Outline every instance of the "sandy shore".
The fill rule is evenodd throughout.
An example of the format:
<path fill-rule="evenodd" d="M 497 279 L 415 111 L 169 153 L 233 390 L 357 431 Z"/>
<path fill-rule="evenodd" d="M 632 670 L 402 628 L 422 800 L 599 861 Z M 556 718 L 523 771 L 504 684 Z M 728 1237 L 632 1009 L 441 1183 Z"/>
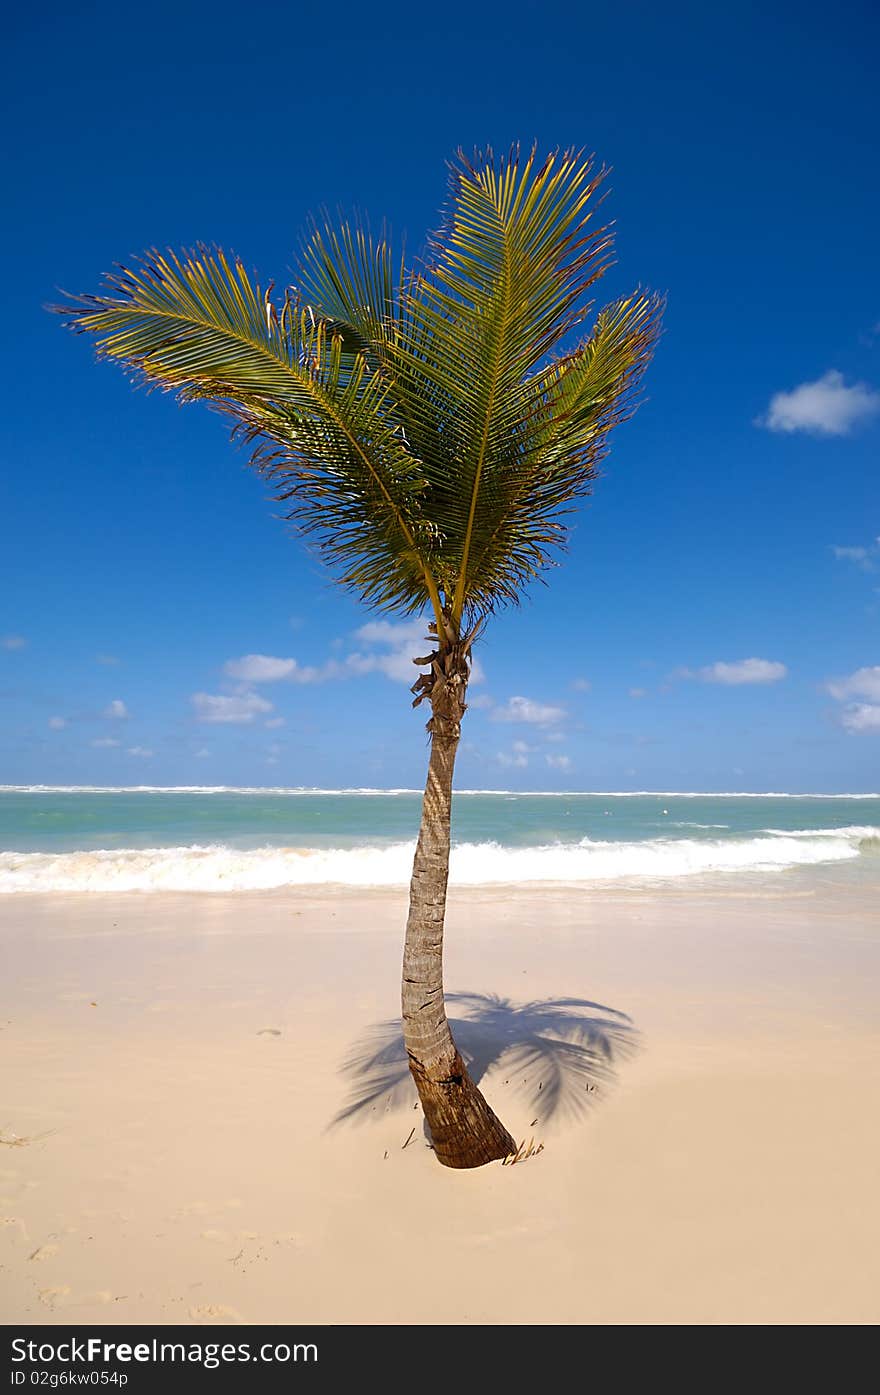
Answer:
<path fill-rule="evenodd" d="M 781 877 L 734 891 L 455 893 L 448 924 L 448 986 L 474 996 L 451 1004 L 492 1103 L 515 1135 L 545 1145 L 528 1163 L 454 1174 L 435 1164 L 394 1042 L 404 898 L 399 894 L 9 897 L 0 905 L 3 981 L 0 991 L 0 1308 L 5 1322 L 323 1322 L 608 1323 L 876 1322 L 880 1316 L 880 1204 L 877 1197 L 878 942 L 875 887 L 854 888 L 840 878 Z M 547 1008 L 561 997 L 593 1006 Z"/>

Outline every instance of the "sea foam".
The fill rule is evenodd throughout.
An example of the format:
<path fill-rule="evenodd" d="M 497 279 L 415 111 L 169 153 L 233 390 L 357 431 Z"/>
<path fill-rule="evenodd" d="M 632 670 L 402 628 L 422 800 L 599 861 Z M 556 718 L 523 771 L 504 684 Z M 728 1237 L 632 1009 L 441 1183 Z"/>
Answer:
<path fill-rule="evenodd" d="M 409 881 L 414 843 L 400 842 L 387 845 L 344 848 L 273 847 L 238 849 L 223 845 L 83 851 L 56 854 L 0 852 L 0 893 L 137 892 L 232 892 L 263 891 L 292 886 L 345 885 L 363 887 L 401 887 Z M 521 847 L 503 846 L 494 842 L 460 844 L 452 849 L 450 882 L 462 886 L 554 883 L 584 885 L 645 879 L 665 881 L 701 874 L 769 870 L 850 860 L 880 841 L 880 827 L 853 826 L 837 829 L 766 832 L 763 836 L 721 840 L 661 839 L 627 842 L 584 840 L 577 843 Z"/>

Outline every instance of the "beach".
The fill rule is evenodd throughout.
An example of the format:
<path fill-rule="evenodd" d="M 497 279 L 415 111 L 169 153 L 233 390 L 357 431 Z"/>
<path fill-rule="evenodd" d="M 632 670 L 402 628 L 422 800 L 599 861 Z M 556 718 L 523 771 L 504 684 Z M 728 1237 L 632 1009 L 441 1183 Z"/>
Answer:
<path fill-rule="evenodd" d="M 405 889 L 302 885 L 259 892 L 8 895 L 0 899 L 4 971 L 0 1000 L 0 1306 L 6 1323 L 873 1323 L 880 1317 L 880 1209 L 876 1200 L 878 1003 L 877 871 L 829 862 L 738 879 L 697 877 L 655 885 L 454 886 L 446 924 L 449 1013 L 487 1097 L 516 1138 L 543 1148 L 524 1161 L 459 1174 L 438 1166 L 427 1143 L 396 1040 Z"/>
<path fill-rule="evenodd" d="M 302 1364 L 421 1383 L 461 1328 L 504 1379 L 493 1327 L 520 1382 L 519 1344 L 535 1349 L 545 1382 L 558 1381 L 565 1327 L 671 1325 L 873 1325 L 880 1322 L 880 317 L 877 296 L 878 5 L 857 4 L 835 21 L 820 6 L 503 6 L 425 7 L 165 5 L 143 12 L 97 3 L 15 11 L 5 28 L 10 322 L 0 612 L 0 1325 L 8 1328 L 13 1386 L 161 1383 L 164 1374 L 268 1390 Z M 449 1383 L 475 1379 L 456 1349 Z"/>

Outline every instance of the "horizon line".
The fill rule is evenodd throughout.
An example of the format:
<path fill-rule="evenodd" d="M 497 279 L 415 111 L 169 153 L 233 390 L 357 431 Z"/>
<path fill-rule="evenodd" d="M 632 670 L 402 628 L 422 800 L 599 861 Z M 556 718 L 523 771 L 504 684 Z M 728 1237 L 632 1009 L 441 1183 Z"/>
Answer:
<path fill-rule="evenodd" d="M 0 784 L 0 793 L 83 793 L 106 794 L 142 793 L 171 794 L 214 794 L 219 793 L 242 794 L 335 795 L 422 795 L 422 789 L 409 787 L 345 787 L 333 788 L 310 786 L 156 785 L 104 786 L 92 785 Z M 535 797 L 588 797 L 621 798 L 651 797 L 666 798 L 746 798 L 879 799 L 879 792 L 704 791 L 668 790 L 521 790 L 490 788 L 455 789 L 452 794 L 465 796 L 492 795 Z"/>

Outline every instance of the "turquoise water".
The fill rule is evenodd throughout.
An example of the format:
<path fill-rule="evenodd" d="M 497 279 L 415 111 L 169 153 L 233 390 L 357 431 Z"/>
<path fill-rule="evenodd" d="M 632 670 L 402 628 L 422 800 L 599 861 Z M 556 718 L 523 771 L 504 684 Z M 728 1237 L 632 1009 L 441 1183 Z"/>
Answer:
<path fill-rule="evenodd" d="M 7 790 L 0 791 L 0 891 L 105 890 L 247 890 L 294 884 L 400 885 L 406 882 L 420 813 L 420 795 L 412 792 L 184 791 Z M 598 882 L 638 879 L 665 880 L 701 874 L 731 874 L 861 859 L 876 855 L 880 842 L 880 800 L 874 797 L 560 794 L 548 795 L 478 792 L 455 796 L 452 880 L 467 884 L 543 881 Z"/>
<path fill-rule="evenodd" d="M 418 793 L 188 792 L 28 793 L 0 791 L 0 850 L 66 852 L 108 848 L 170 847 L 218 841 L 240 849 L 266 846 L 341 847 L 386 843 L 414 838 L 419 824 L 421 797 Z M 739 839 L 768 830 L 831 830 L 880 823 L 879 799 L 647 795 L 625 796 L 586 794 L 548 795 L 479 793 L 456 795 L 453 833 L 459 842 L 497 842 L 508 847 L 525 847 L 584 839 L 640 841 L 658 838 Z"/>

